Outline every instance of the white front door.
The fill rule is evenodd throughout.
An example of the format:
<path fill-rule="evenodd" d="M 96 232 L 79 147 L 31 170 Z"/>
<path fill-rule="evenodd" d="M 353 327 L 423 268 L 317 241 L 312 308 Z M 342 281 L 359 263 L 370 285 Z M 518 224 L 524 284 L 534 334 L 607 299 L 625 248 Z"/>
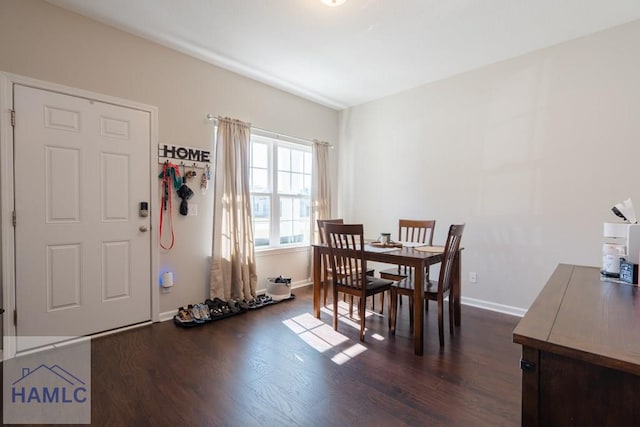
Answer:
<path fill-rule="evenodd" d="M 30 346 L 21 336 L 81 336 L 151 320 L 150 254 L 151 248 L 150 219 L 138 216 L 139 202 L 150 202 L 150 113 L 144 111 L 21 85 L 14 83 L 14 106 L 16 121 L 14 130 L 16 295 L 18 352 Z"/>

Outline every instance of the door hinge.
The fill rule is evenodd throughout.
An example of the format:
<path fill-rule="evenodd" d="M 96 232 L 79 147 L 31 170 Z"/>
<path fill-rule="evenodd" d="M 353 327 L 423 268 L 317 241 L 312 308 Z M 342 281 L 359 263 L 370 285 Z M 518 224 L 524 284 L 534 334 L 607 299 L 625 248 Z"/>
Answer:
<path fill-rule="evenodd" d="M 15 229 L 17 221 L 16 217 L 16 213 L 14 210 L 12 213 L 12 224 Z"/>
<path fill-rule="evenodd" d="M 15 110 L 12 109 L 11 112 L 11 124 L 14 128 L 15 126 Z"/>
<path fill-rule="evenodd" d="M 18 310 L 14 309 L 13 314 L 13 320 L 14 326 L 17 326 L 17 311 Z"/>
<path fill-rule="evenodd" d="M 521 359 L 520 362 L 520 368 L 524 371 L 529 371 L 527 372 L 534 371 L 535 371 L 536 367 L 536 364 L 533 362 L 528 361 L 524 359 Z"/>

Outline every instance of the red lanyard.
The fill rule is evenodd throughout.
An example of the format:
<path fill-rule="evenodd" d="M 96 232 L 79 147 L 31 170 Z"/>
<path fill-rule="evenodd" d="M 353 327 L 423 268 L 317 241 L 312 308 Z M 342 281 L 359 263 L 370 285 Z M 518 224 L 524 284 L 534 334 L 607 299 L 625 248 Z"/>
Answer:
<path fill-rule="evenodd" d="M 162 181 L 163 191 L 163 195 L 161 199 L 160 212 L 159 238 L 160 246 L 164 249 L 169 250 L 173 247 L 175 239 L 174 235 L 172 213 L 172 204 L 171 181 L 169 174 L 168 164 L 169 163 L 165 162 L 163 168 L 163 177 Z M 166 208 L 166 198 L 168 198 L 169 210 L 169 220 L 171 232 L 171 243 L 169 247 L 165 247 L 162 241 L 163 219 L 163 213 Z"/>

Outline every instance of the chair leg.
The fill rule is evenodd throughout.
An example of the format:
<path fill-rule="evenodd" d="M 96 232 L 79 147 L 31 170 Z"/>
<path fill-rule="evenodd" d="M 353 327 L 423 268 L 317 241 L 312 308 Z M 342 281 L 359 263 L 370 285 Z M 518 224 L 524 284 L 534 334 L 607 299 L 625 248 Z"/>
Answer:
<path fill-rule="evenodd" d="M 328 306 L 327 305 L 328 295 L 328 280 L 325 279 L 323 282 L 322 290 L 323 294 L 323 299 L 324 307 Z"/>
<path fill-rule="evenodd" d="M 337 290 L 335 286 L 333 286 L 333 322 L 334 330 L 337 331 L 338 323 L 338 294 Z"/>
<path fill-rule="evenodd" d="M 383 314 L 384 308 L 385 292 L 381 292 L 380 295 L 380 309 L 379 313 L 382 314 Z M 374 299 L 375 301 L 375 297 L 374 295 Z"/>
<path fill-rule="evenodd" d="M 352 318 L 353 318 L 353 305 L 354 299 L 353 295 L 349 295 L 349 317 Z"/>
<path fill-rule="evenodd" d="M 359 305 L 360 327 L 360 341 L 364 342 L 365 334 L 366 309 L 366 298 L 359 298 Z"/>
<path fill-rule="evenodd" d="M 449 307 L 448 311 L 449 317 L 449 321 L 450 335 L 454 336 L 454 305 L 452 297 L 450 293 L 449 298 Z"/>
<path fill-rule="evenodd" d="M 410 330 L 413 331 L 414 323 L 414 306 L 413 297 L 412 295 L 408 295 L 409 305 L 410 325 Z"/>
<path fill-rule="evenodd" d="M 425 312 L 428 312 L 429 306 L 429 299 L 425 299 L 425 303 L 424 304 L 425 308 Z M 429 267 L 427 267 L 425 273 L 425 279 L 428 283 L 429 279 Z"/>
<path fill-rule="evenodd" d="M 390 292 L 389 305 L 389 310 L 390 314 L 389 319 L 389 324 L 390 330 L 392 335 L 395 335 L 396 326 L 397 312 L 398 298 L 398 294 L 396 289 L 392 287 Z"/>
<path fill-rule="evenodd" d="M 438 325 L 439 335 L 440 347 L 444 346 L 444 334 L 443 327 L 444 329 L 443 320 L 443 307 L 444 301 L 443 303 L 442 299 L 438 299 Z"/>

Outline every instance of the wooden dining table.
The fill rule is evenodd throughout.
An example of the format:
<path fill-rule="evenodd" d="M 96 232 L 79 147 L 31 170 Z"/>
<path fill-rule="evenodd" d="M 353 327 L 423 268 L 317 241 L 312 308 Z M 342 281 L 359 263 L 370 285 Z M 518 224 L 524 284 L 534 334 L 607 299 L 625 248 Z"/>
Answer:
<path fill-rule="evenodd" d="M 423 283 L 425 278 L 425 270 L 431 265 L 442 262 L 443 252 L 428 252 L 412 247 L 405 247 L 382 251 L 369 245 L 365 245 L 365 257 L 367 261 L 371 261 L 413 267 L 415 272 L 415 283 Z M 329 252 L 326 244 L 313 244 L 313 313 L 316 318 L 320 318 L 322 278 L 322 257 Z M 422 287 L 416 286 L 414 294 L 414 326 L 413 330 L 414 336 L 414 351 L 416 355 L 423 355 L 424 337 L 423 319 L 424 307 L 424 296 Z M 454 326 L 460 326 L 461 322 L 460 283 L 461 247 L 455 257 L 452 275 L 452 291 L 449 297 L 454 299 L 454 312 L 449 314 L 454 316 Z"/>

